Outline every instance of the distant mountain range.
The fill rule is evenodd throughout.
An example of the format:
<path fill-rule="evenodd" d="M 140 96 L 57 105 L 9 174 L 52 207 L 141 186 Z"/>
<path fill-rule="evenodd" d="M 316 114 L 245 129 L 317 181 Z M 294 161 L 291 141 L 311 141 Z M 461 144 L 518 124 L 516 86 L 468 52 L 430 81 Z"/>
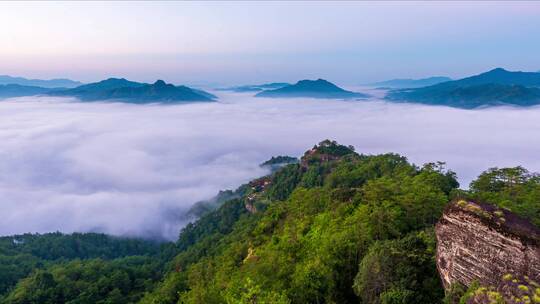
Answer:
<path fill-rule="evenodd" d="M 368 95 L 345 90 L 323 79 L 319 79 L 317 80 L 303 80 L 299 81 L 295 84 L 288 85 L 277 89 L 263 91 L 255 95 L 257 97 L 284 98 L 304 97 L 311 98 L 338 99 L 367 98 Z"/>
<path fill-rule="evenodd" d="M 386 94 L 385 100 L 397 102 L 408 102 L 457 107 L 467 109 L 504 104 L 522 106 L 540 105 L 540 72 L 514 72 L 499 68 L 477 75 L 457 80 L 444 81 L 447 77 L 433 77 L 422 79 L 396 79 L 372 84 L 378 86 L 395 87 Z M 80 85 L 73 88 L 59 87 L 47 87 L 19 84 L 23 83 L 44 83 L 49 86 L 64 84 L 71 85 L 78 83 L 67 79 L 35 80 L 0 75 L 0 98 L 5 98 L 40 95 L 74 97 L 84 101 L 113 100 L 131 103 L 151 103 L 155 102 L 168 103 L 203 101 L 214 101 L 218 97 L 207 92 L 185 86 L 176 86 L 159 80 L 151 84 L 131 81 L 121 78 L 111 78 L 98 82 Z M 255 97 L 282 98 L 292 98 L 297 97 L 331 99 L 357 99 L 370 97 L 365 94 L 345 90 L 323 79 L 301 80 L 294 84 L 282 83 L 273 83 L 241 86 L 223 89 L 238 92 L 258 92 Z M 428 83 L 437 83 L 420 87 L 414 87 Z M 17 83 L 1 84 L 8 81 L 21 82 Z"/>
<path fill-rule="evenodd" d="M 0 75 L 0 85 L 5 85 L 12 84 L 26 86 L 31 86 L 45 88 L 71 88 L 76 87 L 82 85 L 82 82 L 75 81 L 68 79 L 52 79 L 48 80 L 34 79 L 28 79 L 20 77 L 14 77 L 6 75 Z"/>
<path fill-rule="evenodd" d="M 395 79 L 379 82 L 369 84 L 367 85 L 375 87 L 394 88 L 416 88 L 428 86 L 433 85 L 444 82 L 451 81 L 452 79 L 448 77 L 437 76 L 433 77 L 419 79 Z"/>
<path fill-rule="evenodd" d="M 0 86 L 0 98 L 40 95 L 75 97 L 83 101 L 115 100 L 132 103 L 149 103 L 156 102 L 169 103 L 199 101 L 213 101 L 217 97 L 205 91 L 194 89 L 184 86 L 175 86 L 171 84 L 167 84 L 163 81 L 159 80 L 152 84 L 141 83 L 130 81 L 125 79 L 109 78 L 109 79 L 94 83 L 87 84 L 68 89 L 64 88 L 56 88 L 54 89 L 32 86 L 10 85 Z"/>
<path fill-rule="evenodd" d="M 4 85 L 0 85 L 0 98 L 7 98 L 27 96 L 44 94 L 51 91 L 51 89 L 39 87 L 31 86 L 27 86 L 16 84 L 8 84 Z"/>
<path fill-rule="evenodd" d="M 272 89 L 276 89 L 284 87 L 290 85 L 289 83 L 284 83 L 278 82 L 274 83 L 271 83 L 255 85 L 249 85 L 230 87 L 217 89 L 223 91 L 244 92 L 259 92 L 265 90 Z"/>
<path fill-rule="evenodd" d="M 412 89 L 394 90 L 389 92 L 385 99 L 394 101 L 413 102 L 436 105 L 444 105 L 462 108 L 473 108 L 505 104 L 521 106 L 528 106 L 540 104 L 540 73 L 532 72 L 513 72 L 505 70 L 501 68 L 497 68 L 490 71 L 477 75 L 458 80 L 445 82 L 430 86 Z"/>

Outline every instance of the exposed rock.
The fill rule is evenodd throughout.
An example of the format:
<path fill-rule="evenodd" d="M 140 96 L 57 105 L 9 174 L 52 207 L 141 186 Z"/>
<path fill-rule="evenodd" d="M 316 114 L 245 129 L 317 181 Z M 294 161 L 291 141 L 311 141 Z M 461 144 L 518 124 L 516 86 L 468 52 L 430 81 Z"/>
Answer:
<path fill-rule="evenodd" d="M 510 300 L 512 286 L 512 280 L 526 280 L 532 282 L 540 282 L 540 229 L 522 218 L 506 210 L 487 204 L 469 201 L 461 200 L 449 205 L 436 226 L 437 244 L 437 265 L 443 284 L 447 290 L 455 282 L 469 287 L 475 281 L 481 286 L 493 288 L 493 292 L 499 292 L 505 299 L 507 303 L 515 303 Z M 490 290 L 484 288 L 479 291 L 478 299 L 483 299 L 481 292 Z M 485 303 L 479 300 L 470 303 Z"/>

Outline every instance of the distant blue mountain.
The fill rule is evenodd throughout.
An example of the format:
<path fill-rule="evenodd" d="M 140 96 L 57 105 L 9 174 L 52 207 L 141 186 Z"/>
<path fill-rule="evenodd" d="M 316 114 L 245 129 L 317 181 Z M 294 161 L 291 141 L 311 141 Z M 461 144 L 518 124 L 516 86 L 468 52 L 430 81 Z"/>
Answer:
<path fill-rule="evenodd" d="M 269 89 L 276 89 L 284 87 L 290 85 L 289 83 L 279 83 L 275 82 L 277 83 L 271 83 L 255 85 L 248 85 L 231 87 L 218 89 L 219 90 L 223 91 L 244 92 L 258 92 Z"/>
<path fill-rule="evenodd" d="M 255 95 L 257 97 L 285 98 L 298 97 L 319 98 L 328 99 L 339 99 L 362 98 L 367 98 L 368 95 L 345 90 L 323 79 L 319 79 L 317 80 L 302 80 L 294 84 L 276 89 L 263 91 Z"/>
<path fill-rule="evenodd" d="M 9 84 L 15 84 L 25 86 L 29 86 L 47 88 L 69 88 L 76 87 L 82 85 L 82 82 L 75 81 L 68 79 L 52 79 L 48 80 L 32 79 L 28 79 L 20 77 L 14 77 L 6 75 L 0 75 L 0 85 Z"/>
<path fill-rule="evenodd" d="M 0 98 L 9 98 L 16 97 L 31 96 L 45 94 L 51 91 L 51 89 L 39 87 L 31 86 L 27 86 L 15 84 L 8 84 L 6 85 L 0 85 Z"/>
<path fill-rule="evenodd" d="M 438 105 L 445 105 L 463 108 L 472 108 L 505 104 L 521 106 L 528 106 L 540 104 L 540 73 L 530 72 L 511 72 L 498 67 L 488 72 L 454 81 L 450 81 L 430 86 L 415 89 L 393 90 L 386 97 L 387 100 L 414 102 Z"/>
<path fill-rule="evenodd" d="M 416 88 L 428 86 L 452 80 L 452 79 L 448 77 L 436 76 L 437 77 L 432 77 L 420 79 L 395 79 L 379 82 L 369 84 L 367 85 L 375 87 L 396 88 Z"/>
<path fill-rule="evenodd" d="M 481 74 L 465 78 L 447 83 L 446 86 L 455 85 L 476 85 L 494 83 L 499 84 L 510 85 L 533 86 L 540 87 L 540 73 L 534 72 L 508 71 L 502 68 L 497 68 Z"/>
<path fill-rule="evenodd" d="M 109 91 L 126 87 L 131 88 L 140 87 L 146 85 L 143 83 L 129 81 L 123 78 L 110 78 L 98 82 L 82 85 L 75 88 L 57 91 L 50 94 L 50 95 L 76 97 L 80 99 L 85 101 L 105 99 L 108 95 Z"/>
<path fill-rule="evenodd" d="M 131 81 L 121 78 L 110 78 L 99 82 L 84 85 L 71 89 L 59 91 L 51 92 L 50 95 L 59 96 L 69 96 L 76 97 L 84 101 L 112 100 L 116 100 L 133 103 L 144 103 L 161 102 L 170 103 L 192 101 L 214 101 L 215 96 L 202 90 L 192 89 L 185 86 L 175 86 L 171 84 L 167 84 L 160 79 L 153 84 L 140 83 Z"/>

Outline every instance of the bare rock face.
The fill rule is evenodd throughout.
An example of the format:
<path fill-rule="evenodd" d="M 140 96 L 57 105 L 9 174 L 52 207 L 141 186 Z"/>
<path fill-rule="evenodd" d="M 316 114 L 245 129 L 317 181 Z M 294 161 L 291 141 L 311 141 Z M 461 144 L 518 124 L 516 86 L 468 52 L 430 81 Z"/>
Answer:
<path fill-rule="evenodd" d="M 504 278 L 524 278 L 533 282 L 540 282 L 540 229 L 527 221 L 508 211 L 491 205 L 470 201 L 460 200 L 449 205 L 436 226 L 437 246 L 437 266 L 444 286 L 447 290 L 451 284 L 458 283 L 469 287 L 473 281 L 477 281 L 481 286 L 492 286 L 496 288 L 504 285 Z"/>

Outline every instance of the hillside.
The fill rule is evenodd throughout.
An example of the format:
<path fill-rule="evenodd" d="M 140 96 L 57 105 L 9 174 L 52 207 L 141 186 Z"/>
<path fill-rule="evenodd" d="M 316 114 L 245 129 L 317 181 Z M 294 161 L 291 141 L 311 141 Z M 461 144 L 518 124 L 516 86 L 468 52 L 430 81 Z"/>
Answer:
<path fill-rule="evenodd" d="M 421 88 L 397 90 L 390 91 L 386 99 L 394 101 L 400 101 L 415 102 L 436 105 L 444 105 L 462 108 L 473 108 L 505 104 L 520 106 L 530 106 L 540 104 L 540 73 L 526 72 L 512 72 L 499 68 L 487 72 L 458 80 L 445 82 L 438 84 Z"/>
<path fill-rule="evenodd" d="M 293 98 L 300 97 L 313 98 L 336 99 L 366 98 L 367 98 L 367 95 L 360 93 L 353 92 L 345 90 L 323 79 L 319 79 L 317 80 L 303 80 L 299 81 L 295 84 L 285 86 L 277 89 L 267 90 L 261 92 L 255 95 L 257 97 L 284 98 Z"/>
<path fill-rule="evenodd" d="M 181 251 L 174 260 L 172 268 L 160 287 L 143 299 L 142 303 L 176 303 L 179 299 L 183 303 L 251 303 L 255 298 L 262 303 L 357 303 L 361 298 L 367 303 L 374 303 L 383 294 L 398 296 L 400 290 L 407 294 L 408 303 L 433 303 L 444 296 L 438 277 L 433 253 L 435 249 L 432 226 L 441 213 L 450 193 L 457 185 L 453 173 L 445 170 L 441 165 L 431 164 L 419 169 L 399 155 L 391 154 L 372 156 L 358 155 L 352 148 L 325 141 L 306 152 L 299 164 L 291 164 L 266 177 L 252 181 L 243 196 L 226 202 L 219 208 L 184 228 L 177 243 Z M 390 264 L 379 277 L 372 277 L 372 267 L 383 261 Z M 395 285 L 393 290 L 382 290 L 371 283 L 387 280 L 383 285 Z M 406 252 L 415 252 L 415 257 L 406 258 Z M 390 251 L 396 252 L 392 257 L 385 254 Z"/>
<path fill-rule="evenodd" d="M 365 155 L 357 153 L 354 148 L 325 140 L 306 152 L 297 163 L 292 157 L 276 157 L 267 164 L 284 164 L 268 175 L 254 180 L 233 191 L 223 191 L 213 199 L 196 205 L 194 214 L 200 218 L 183 228 L 176 243 L 162 244 L 159 248 L 143 245 L 119 247 L 101 239 L 73 241 L 79 237 L 46 237 L 51 241 L 37 242 L 42 236 L 32 236 L 31 243 L 18 236 L 0 240 L 0 278 L 4 278 L 4 294 L 0 294 L 0 303 L 263 303 L 458 303 L 460 298 L 467 298 L 466 289 L 453 290 L 446 295 L 437 270 L 435 226 L 443 214 L 448 202 L 455 198 L 491 202 L 499 208 L 506 208 L 538 225 L 540 221 L 540 178 L 520 167 L 487 170 L 472 182 L 468 191 L 459 190 L 455 174 L 439 162 L 416 166 L 397 154 Z M 60 248 L 54 256 L 48 257 L 51 248 Z M 506 209 L 502 214 L 510 221 L 513 217 Z M 73 251 L 68 248 L 89 248 L 81 251 Z M 105 250 L 94 244 L 104 243 Z M 90 246 L 74 245 L 90 242 Z"/>
<path fill-rule="evenodd" d="M 159 80 L 152 84 L 148 84 L 129 81 L 125 79 L 110 78 L 99 82 L 88 84 L 71 89 L 51 93 L 51 95 L 60 96 L 71 96 L 76 97 L 84 101 L 111 100 L 116 100 L 133 103 L 170 102 L 201 101 L 212 101 L 215 96 L 206 92 L 189 88 L 185 86 L 175 86 L 171 84 L 167 84 L 163 81 Z"/>

